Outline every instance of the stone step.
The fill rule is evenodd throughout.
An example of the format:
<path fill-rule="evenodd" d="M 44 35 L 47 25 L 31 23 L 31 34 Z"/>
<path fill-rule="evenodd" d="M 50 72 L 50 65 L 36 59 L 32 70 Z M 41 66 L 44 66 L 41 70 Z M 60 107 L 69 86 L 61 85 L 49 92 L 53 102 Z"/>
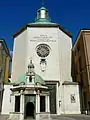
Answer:
<path fill-rule="evenodd" d="M 26 120 L 36 120 L 34 119 L 30 119 L 32 118 L 28 119 L 23 119 Z"/>
<path fill-rule="evenodd" d="M 7 120 L 9 117 L 9 115 L 0 115 L 0 120 Z"/>
<path fill-rule="evenodd" d="M 29 117 L 23 120 L 36 120 L 32 118 L 33 117 Z"/>
<path fill-rule="evenodd" d="M 34 120 L 36 119 L 29 118 L 27 119 L 23 119 L 26 120 Z"/>

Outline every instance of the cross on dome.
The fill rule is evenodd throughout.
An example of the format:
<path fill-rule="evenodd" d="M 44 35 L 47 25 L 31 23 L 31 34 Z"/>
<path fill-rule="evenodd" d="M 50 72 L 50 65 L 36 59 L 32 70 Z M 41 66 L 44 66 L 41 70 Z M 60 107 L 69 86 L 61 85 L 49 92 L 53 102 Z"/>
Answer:
<path fill-rule="evenodd" d="M 42 0 L 42 6 L 44 6 L 44 0 Z"/>

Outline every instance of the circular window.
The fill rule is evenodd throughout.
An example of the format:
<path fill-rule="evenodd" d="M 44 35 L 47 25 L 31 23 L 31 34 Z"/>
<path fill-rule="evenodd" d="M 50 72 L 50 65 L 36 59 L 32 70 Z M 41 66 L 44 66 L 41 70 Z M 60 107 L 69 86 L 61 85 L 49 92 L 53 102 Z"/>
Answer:
<path fill-rule="evenodd" d="M 47 57 L 49 55 L 50 51 L 50 47 L 46 44 L 39 44 L 36 48 L 37 55 L 40 57 Z"/>

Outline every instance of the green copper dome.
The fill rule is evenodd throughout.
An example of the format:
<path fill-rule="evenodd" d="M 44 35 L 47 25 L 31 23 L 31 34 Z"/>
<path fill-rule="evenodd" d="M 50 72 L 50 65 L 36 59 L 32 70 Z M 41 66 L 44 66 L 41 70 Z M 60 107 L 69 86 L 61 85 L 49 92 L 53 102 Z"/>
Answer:
<path fill-rule="evenodd" d="M 38 83 L 42 84 L 40 85 L 45 85 L 45 82 L 42 78 L 42 77 L 36 74 L 35 75 L 35 84 Z"/>
<path fill-rule="evenodd" d="M 25 83 L 26 81 L 26 74 L 22 74 L 24 75 L 21 75 L 17 81 L 11 83 L 16 84 Z"/>
<path fill-rule="evenodd" d="M 21 84 L 22 83 L 27 84 L 26 75 L 27 74 L 22 74 L 24 75 L 21 75 L 17 81 L 13 83 L 16 84 Z M 35 83 L 40 83 L 41 85 L 45 85 L 45 82 L 42 77 L 36 74 L 35 73 L 34 83 L 37 84 Z"/>

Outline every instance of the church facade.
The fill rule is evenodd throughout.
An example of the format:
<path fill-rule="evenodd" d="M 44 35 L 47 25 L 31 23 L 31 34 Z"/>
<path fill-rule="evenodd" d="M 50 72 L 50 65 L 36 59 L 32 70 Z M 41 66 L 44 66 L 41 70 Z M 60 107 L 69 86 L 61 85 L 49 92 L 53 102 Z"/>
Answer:
<path fill-rule="evenodd" d="M 32 23 L 27 25 L 15 34 L 14 35 L 14 46 L 13 51 L 12 70 L 12 74 L 11 79 L 12 83 L 14 83 L 22 76 L 28 71 L 28 64 L 31 59 L 34 65 L 34 69 L 35 73 L 41 77 L 44 81 L 46 85 L 46 88 L 48 88 L 49 96 L 48 100 L 49 100 L 48 104 L 45 106 L 44 102 L 43 104 L 42 102 L 42 106 L 44 106 L 45 110 L 44 112 L 48 112 L 46 110 L 52 114 L 58 114 L 56 115 L 65 114 L 80 114 L 80 108 L 79 89 L 79 85 L 75 82 L 72 81 L 71 72 L 71 57 L 72 41 L 72 37 L 70 33 L 65 30 L 59 25 L 51 22 L 47 9 L 43 7 L 41 7 L 37 12 L 37 16 L 35 22 Z M 13 97 L 14 97 L 13 102 L 10 103 L 10 100 L 9 100 L 4 99 L 3 102 L 2 114 L 6 114 L 5 113 L 9 114 L 9 112 L 16 112 L 15 109 L 15 101 L 16 103 L 15 97 L 17 100 L 14 93 Z M 9 85 L 5 88 L 9 90 L 4 91 L 4 97 L 7 97 L 7 99 L 10 99 L 12 92 L 15 88 L 15 86 L 11 85 Z M 26 107 L 23 101 L 24 109 L 25 107 Z M 25 108 L 23 112 L 24 115 L 25 111 Z M 7 93 L 8 91 L 11 91 L 8 94 Z M 10 87 L 12 89 L 10 90 L 9 89 Z M 49 105 L 48 109 L 47 106 L 48 105 Z M 12 110 L 12 106 L 14 106 L 13 108 Z M 7 109 L 4 108 L 8 107 L 7 108 Z M 37 111 L 40 112 L 40 111 L 41 110 Z M 46 95 L 47 96 L 48 92 Z"/>

